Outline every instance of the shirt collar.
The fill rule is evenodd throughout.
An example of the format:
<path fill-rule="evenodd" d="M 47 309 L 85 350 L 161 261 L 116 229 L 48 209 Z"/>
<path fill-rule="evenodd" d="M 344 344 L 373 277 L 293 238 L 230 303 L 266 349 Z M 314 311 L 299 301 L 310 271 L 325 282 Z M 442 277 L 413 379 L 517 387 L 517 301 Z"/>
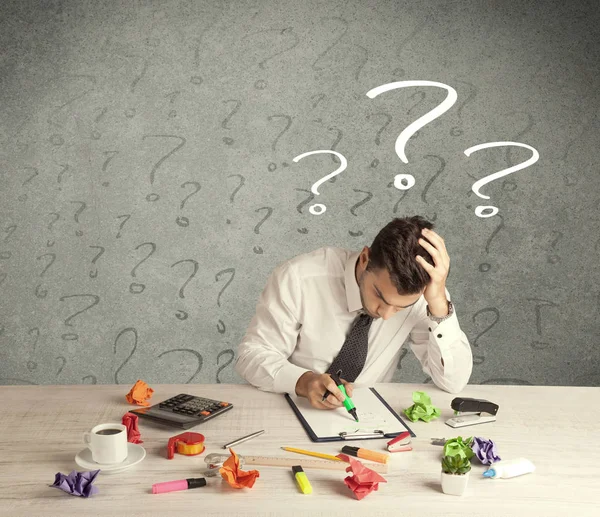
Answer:
<path fill-rule="evenodd" d="M 346 261 L 345 272 L 345 285 L 348 308 L 349 312 L 361 311 L 362 313 L 363 308 L 360 296 L 360 290 L 356 279 L 355 270 L 356 264 L 360 253 L 359 251 L 351 254 Z"/>

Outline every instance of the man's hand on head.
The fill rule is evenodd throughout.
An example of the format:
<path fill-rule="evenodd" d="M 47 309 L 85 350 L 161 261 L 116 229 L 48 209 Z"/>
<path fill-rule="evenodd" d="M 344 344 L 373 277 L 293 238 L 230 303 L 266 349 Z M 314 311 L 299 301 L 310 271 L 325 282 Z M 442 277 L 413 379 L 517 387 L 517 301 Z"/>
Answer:
<path fill-rule="evenodd" d="M 342 406 L 345 397 L 339 388 L 338 388 L 329 374 L 318 374 L 314 372 L 305 372 L 298 380 L 296 386 L 296 395 L 307 398 L 312 406 L 318 409 L 335 409 Z M 353 389 L 352 384 L 345 380 L 341 379 L 347 394 L 351 398 Z M 323 401 L 323 395 L 329 390 L 329 395 Z"/>
<path fill-rule="evenodd" d="M 448 302 L 445 291 L 446 287 L 446 280 L 449 272 L 450 264 L 450 258 L 447 252 L 444 241 L 437 233 L 429 229 L 423 229 L 422 232 L 423 237 L 419 239 L 419 243 L 431 256 L 434 262 L 434 265 L 429 264 L 423 257 L 417 255 L 416 259 L 429 275 L 431 280 L 426 287 L 423 294 L 432 315 L 436 317 L 445 317 L 448 313 Z"/>

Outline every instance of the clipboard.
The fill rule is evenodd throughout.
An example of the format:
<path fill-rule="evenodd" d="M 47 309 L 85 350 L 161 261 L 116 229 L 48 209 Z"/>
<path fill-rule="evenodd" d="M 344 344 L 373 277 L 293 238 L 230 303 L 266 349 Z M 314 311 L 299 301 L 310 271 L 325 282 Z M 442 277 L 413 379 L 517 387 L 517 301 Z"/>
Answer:
<path fill-rule="evenodd" d="M 325 442 L 354 440 L 393 438 L 404 432 L 409 432 L 412 437 L 417 437 L 415 433 L 410 429 L 404 421 L 388 404 L 375 388 L 355 388 L 352 399 L 356 406 L 358 413 L 359 420 L 357 424 L 343 406 L 337 409 L 328 411 L 313 408 L 307 399 L 285 394 L 286 399 L 313 442 Z M 360 422 L 361 414 L 367 421 Z"/>

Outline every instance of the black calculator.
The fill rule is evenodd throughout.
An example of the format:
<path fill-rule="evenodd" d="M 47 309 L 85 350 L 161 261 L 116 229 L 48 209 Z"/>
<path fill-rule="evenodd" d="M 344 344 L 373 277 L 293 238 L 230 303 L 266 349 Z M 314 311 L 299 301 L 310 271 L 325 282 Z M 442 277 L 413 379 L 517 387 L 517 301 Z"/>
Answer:
<path fill-rule="evenodd" d="M 158 423 L 184 429 L 188 429 L 203 423 L 233 408 L 233 404 L 223 401 L 215 400 L 187 394 L 179 394 L 153 406 L 131 410 L 130 412 L 137 415 L 142 418 L 148 419 Z"/>

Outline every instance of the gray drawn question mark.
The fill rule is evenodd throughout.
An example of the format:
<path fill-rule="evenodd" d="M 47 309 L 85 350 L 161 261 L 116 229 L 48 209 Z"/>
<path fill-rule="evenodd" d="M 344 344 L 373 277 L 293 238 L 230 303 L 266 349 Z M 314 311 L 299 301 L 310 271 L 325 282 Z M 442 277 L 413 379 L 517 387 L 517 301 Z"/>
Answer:
<path fill-rule="evenodd" d="M 62 184 L 62 179 L 64 174 L 69 170 L 70 166 L 67 164 L 60 164 L 60 167 L 62 167 L 61 171 L 58 173 L 57 178 L 57 182 L 59 185 Z M 59 186 L 57 190 L 62 191 L 62 187 Z"/>
<path fill-rule="evenodd" d="M 441 173 L 445 170 L 446 162 L 443 158 L 437 155 L 425 155 L 424 158 L 431 158 L 436 159 L 439 163 L 439 168 L 429 180 L 426 184 L 422 192 L 421 197 L 422 201 L 426 204 L 429 204 L 426 197 L 429 190 L 434 181 L 438 178 Z M 434 222 L 437 218 L 437 213 L 434 214 L 431 218 Z"/>
<path fill-rule="evenodd" d="M 130 273 L 132 277 L 136 278 L 136 271 L 139 266 L 147 260 L 155 253 L 156 249 L 156 244 L 151 242 L 146 242 L 138 245 L 134 250 L 138 250 L 140 247 L 148 245 L 151 249 L 147 256 L 145 257 L 136 264 Z M 145 289 L 145 284 L 138 283 L 132 282 L 129 287 L 129 292 L 133 294 L 141 294 Z"/>
<path fill-rule="evenodd" d="M 196 370 L 192 376 L 184 383 L 188 385 L 201 370 L 203 365 L 203 359 L 201 354 L 194 350 L 183 348 L 178 349 L 174 349 L 163 352 L 158 356 L 160 358 L 167 354 L 177 352 L 185 352 L 193 354 L 197 359 L 198 365 Z"/>
<path fill-rule="evenodd" d="M 388 113 L 382 112 L 367 115 L 367 119 L 370 120 L 375 117 L 381 116 L 385 117 L 385 122 L 378 130 L 375 137 L 375 143 L 378 147 L 381 142 L 381 135 L 389 125 L 392 121 L 392 117 Z M 374 159 L 371 163 L 371 168 L 376 168 L 380 163 L 378 159 Z"/>
<path fill-rule="evenodd" d="M 302 209 L 303 207 L 314 200 L 314 194 L 310 191 L 305 189 L 297 188 L 295 190 L 300 192 L 304 192 L 310 194 L 307 198 L 297 205 L 296 209 L 297 209 L 298 213 L 303 214 Z M 308 234 L 309 232 L 308 228 L 302 227 L 304 228 L 298 228 L 297 231 L 302 234 Z"/>
<path fill-rule="evenodd" d="M 235 196 L 240 189 L 244 186 L 245 182 L 245 177 L 240 174 L 235 174 L 227 176 L 230 177 L 238 177 L 240 180 L 238 185 L 234 190 L 230 196 L 230 200 L 232 204 L 234 201 Z M 230 224 L 231 223 L 231 219 L 227 219 L 225 223 Z"/>
<path fill-rule="evenodd" d="M 181 149 L 186 143 L 186 138 L 176 135 L 166 135 L 160 134 L 158 135 L 143 135 L 142 139 L 144 140 L 147 138 L 172 138 L 179 139 L 181 142 L 175 147 L 170 151 L 159 159 L 154 165 L 151 170 L 150 175 L 150 182 L 152 186 L 155 178 L 155 174 L 159 167 L 170 157 L 175 153 Z M 151 193 L 146 196 L 146 200 L 150 202 L 156 201 L 161 197 L 155 193 Z"/>
<path fill-rule="evenodd" d="M 119 227 L 118 234 L 117 232 L 116 238 L 120 238 L 122 234 L 121 235 L 121 231 L 128 220 L 130 219 L 131 215 L 132 214 L 127 214 L 123 215 L 120 215 L 115 218 L 119 219 L 123 218 L 124 219 L 121 223 Z"/>
<path fill-rule="evenodd" d="M 233 99 L 228 100 L 222 101 L 224 105 L 225 104 L 233 102 L 235 105 L 233 109 L 226 117 L 221 123 L 221 127 L 228 130 L 231 129 L 228 125 L 233 116 L 237 113 L 242 104 L 241 101 Z M 223 137 L 223 142 L 227 145 L 232 145 L 235 141 L 229 137 Z"/>
<path fill-rule="evenodd" d="M 28 334 L 33 336 L 34 340 L 32 346 L 32 355 L 35 354 L 38 341 L 39 341 L 40 333 L 39 328 L 35 327 L 37 328 L 32 328 L 28 330 Z M 27 367 L 30 372 L 36 370 L 38 365 L 37 362 L 32 360 L 27 361 Z"/>
<path fill-rule="evenodd" d="M 527 298 L 527 300 L 532 302 L 536 302 L 535 309 L 536 330 L 537 334 L 541 338 L 542 334 L 541 311 L 542 307 L 560 307 L 557 303 L 547 300 L 536 298 Z M 537 341 L 533 341 L 531 345 L 532 349 L 541 350 L 546 349 L 550 344 L 546 342 Z"/>
<path fill-rule="evenodd" d="M 47 227 L 47 229 L 51 230 L 53 225 L 60 219 L 60 214 L 56 213 L 50 213 L 47 215 L 55 216 L 54 220 L 49 223 Z"/>
<path fill-rule="evenodd" d="M 285 127 L 279 132 L 271 144 L 271 148 L 273 152 L 276 152 L 277 143 L 282 136 L 288 131 L 292 124 L 293 120 L 289 115 L 281 114 L 277 114 L 266 117 L 270 123 L 274 119 L 285 119 L 286 123 Z M 275 163 L 271 162 L 268 167 L 269 172 L 273 172 L 277 167 Z"/>
<path fill-rule="evenodd" d="M 494 230 L 486 242 L 485 249 L 486 254 L 489 254 L 489 250 L 491 242 L 494 238 L 504 226 L 504 219 L 500 214 L 496 214 L 500 222 Z M 488 272 L 492 267 L 490 263 L 484 262 L 479 265 L 479 272 Z"/>
<path fill-rule="evenodd" d="M 473 84 L 463 81 L 456 81 L 456 83 L 469 85 L 470 89 L 469 93 L 464 101 L 460 102 L 457 110 L 457 114 L 462 126 L 462 112 L 465 106 L 470 103 L 474 100 L 477 94 L 477 88 Z M 455 137 L 463 134 L 463 130 L 457 126 L 453 126 L 450 131 L 450 135 Z"/>
<path fill-rule="evenodd" d="M 56 253 L 46 253 L 36 257 L 36 260 L 40 260 L 44 257 L 51 257 L 48 263 L 41 272 L 39 276 L 42 278 L 48 269 L 52 266 L 55 261 L 56 257 Z M 37 297 L 41 299 L 45 298 L 47 295 L 47 290 L 42 289 L 41 284 L 38 284 L 35 291 Z"/>
<path fill-rule="evenodd" d="M 230 285 L 233 280 L 235 276 L 235 268 L 228 268 L 223 270 L 222 270 L 215 275 L 215 281 L 219 281 L 220 277 L 224 274 L 229 273 L 231 274 L 231 278 L 227 282 L 223 288 L 222 288 L 217 297 L 217 303 L 220 308 L 220 298 L 226 288 Z M 219 319 L 217 326 L 219 333 L 223 334 L 225 331 L 225 323 Z"/>
<path fill-rule="evenodd" d="M 294 39 L 292 44 L 283 49 L 271 54 L 265 58 L 261 60 L 258 64 L 259 68 L 263 70 L 265 69 L 265 63 L 270 60 L 282 54 L 291 50 L 297 46 L 299 42 L 299 38 L 293 31 L 293 27 L 287 27 L 283 29 L 269 29 L 260 31 L 253 33 L 248 34 L 242 38 L 242 41 L 247 38 L 253 36 L 260 35 L 268 33 L 275 33 L 279 35 L 292 35 Z"/>
<path fill-rule="evenodd" d="M 71 203 L 79 204 L 80 206 L 77 210 L 74 215 L 74 218 L 75 222 L 79 224 L 79 217 L 83 211 L 87 208 L 87 204 L 85 202 L 79 201 L 71 201 Z M 75 231 L 76 236 L 77 236 L 81 237 L 84 233 L 80 230 Z"/>
<path fill-rule="evenodd" d="M 266 210 L 267 212 L 263 219 L 256 225 L 254 229 L 254 233 L 259 234 L 260 234 L 260 228 L 265 221 L 271 216 L 273 212 L 273 208 L 271 207 L 262 207 L 255 210 L 256 214 L 257 213 L 262 210 Z M 263 253 L 263 249 L 259 246 L 255 246 L 253 251 L 257 254 L 261 254 Z"/>
<path fill-rule="evenodd" d="M 61 364 L 56 374 L 56 377 L 58 377 L 64 368 L 67 362 L 66 358 L 63 356 L 60 356 L 56 357 L 56 360 L 60 360 Z"/>
<path fill-rule="evenodd" d="M 293 158 L 295 163 L 307 156 L 315 154 L 329 153 L 337 156 L 341 160 L 341 165 L 333 172 L 327 175 L 312 185 L 311 190 L 313 194 L 319 195 L 318 188 L 321 184 L 344 171 L 347 167 L 347 160 L 342 154 L 332 150 L 317 150 L 304 153 Z M 314 204 L 309 208 L 309 212 L 314 215 L 322 215 L 326 210 L 326 206 L 322 204 Z"/>
<path fill-rule="evenodd" d="M 90 248 L 95 249 L 99 249 L 100 251 L 92 260 L 92 261 L 93 266 L 100 257 L 101 257 L 105 250 L 105 248 L 101 246 L 89 246 Z M 89 272 L 89 277 L 92 278 L 96 278 L 98 275 L 98 271 L 96 267 L 95 270 Z"/>
<path fill-rule="evenodd" d="M 93 375 L 87 375 L 89 376 L 84 376 L 82 379 L 82 383 L 85 384 L 97 385 L 97 377 Z M 90 380 L 90 382 L 86 382 L 86 378 Z"/>
<path fill-rule="evenodd" d="M 165 97 L 169 97 L 170 99 L 170 105 L 173 105 L 174 103 L 181 93 L 181 91 L 174 91 L 163 96 Z M 168 116 L 169 118 L 173 118 L 177 116 L 177 113 L 175 109 L 171 109 L 169 112 Z"/>
<path fill-rule="evenodd" d="M 393 213 L 395 214 L 397 213 L 399 204 L 403 201 L 408 192 L 408 190 L 401 190 L 401 194 L 399 198 L 396 202 L 393 208 Z M 395 184 L 395 180 L 392 180 L 392 181 L 388 183 L 387 188 L 396 188 Z"/>
<path fill-rule="evenodd" d="M 481 332 L 477 335 L 473 341 L 473 347 L 478 348 L 479 346 L 478 342 L 479 338 L 485 334 L 493 328 L 498 322 L 500 318 L 500 313 L 498 309 L 494 307 L 488 307 L 478 311 L 473 315 L 472 320 L 475 323 L 477 316 L 482 315 L 480 314 L 490 313 L 494 315 L 494 320 Z M 477 365 L 482 364 L 485 360 L 485 353 L 483 352 L 480 354 L 473 354 L 473 363 Z"/>
<path fill-rule="evenodd" d="M 235 355 L 233 350 L 231 349 L 227 349 L 220 352 L 217 357 L 217 366 L 219 366 L 219 361 L 222 355 L 228 355 L 230 356 L 229 360 L 219 367 L 216 373 L 216 383 L 221 383 L 221 381 L 219 377 L 220 372 L 224 370 L 227 366 L 233 362 L 234 356 Z"/>
<path fill-rule="evenodd" d="M 24 186 L 39 174 L 38 169 L 34 167 L 24 167 L 24 170 L 32 170 L 33 174 L 23 181 L 22 186 Z M 27 193 L 24 193 L 18 197 L 19 201 L 25 201 L 29 198 L 28 197 Z"/>
<path fill-rule="evenodd" d="M 342 18 L 338 17 L 329 17 L 325 18 L 322 18 L 321 21 L 329 20 L 341 22 L 344 25 L 342 34 L 337 37 L 322 53 L 320 53 L 312 64 L 312 68 L 317 71 L 325 70 L 326 66 L 317 65 L 317 63 L 325 57 L 334 47 L 338 45 L 342 38 L 344 37 L 348 30 L 348 22 Z"/>
<path fill-rule="evenodd" d="M 192 259 L 183 259 L 171 265 L 173 267 L 179 264 L 186 263 L 191 263 L 193 266 L 193 270 L 188 278 L 181 287 L 178 294 L 181 299 L 185 298 L 184 292 L 185 288 L 188 284 L 195 276 L 198 272 L 199 266 L 197 261 Z M 188 315 L 186 311 L 179 310 L 176 316 L 178 319 L 183 320 L 187 319 Z"/>
<path fill-rule="evenodd" d="M 104 160 L 102 167 L 102 172 L 105 173 L 108 167 L 108 166 L 114 158 L 118 155 L 120 151 L 104 151 L 103 154 L 108 157 Z M 101 184 L 105 187 L 107 187 L 111 184 L 107 181 L 105 181 Z"/>
<path fill-rule="evenodd" d="M 197 193 L 201 190 L 201 186 L 199 182 L 193 181 L 187 181 L 182 183 L 180 187 L 185 189 L 187 185 L 191 185 L 196 188 L 192 193 L 188 194 L 181 202 L 180 209 L 183 210 L 186 202 L 191 197 Z M 184 216 L 178 216 L 176 219 L 176 224 L 181 227 L 189 227 L 189 219 Z"/>
<path fill-rule="evenodd" d="M 65 319 L 64 324 L 71 327 L 74 325 L 71 322 L 72 319 L 95 306 L 99 304 L 100 300 L 99 296 L 91 294 L 77 294 L 73 295 L 68 295 L 60 297 L 59 300 L 62 302 L 68 299 L 73 298 L 80 298 L 91 297 L 93 300 L 90 305 L 86 306 L 81 310 L 76 312 L 70 316 Z M 72 333 L 68 333 L 62 335 L 63 340 L 71 341 L 76 340 L 79 338 L 78 334 Z"/>
<path fill-rule="evenodd" d="M 554 251 L 555 247 L 559 240 L 563 237 L 563 233 L 558 231 L 551 231 L 552 235 L 555 236 L 552 241 L 550 245 L 552 250 Z M 550 264 L 555 264 L 561 261 L 560 257 L 554 254 L 550 254 L 547 259 Z"/>
<path fill-rule="evenodd" d="M 130 354 L 126 358 L 115 372 L 114 376 L 115 384 L 119 384 L 118 375 L 123 368 L 129 361 L 135 352 L 137 348 L 138 340 L 138 334 L 136 329 L 132 327 L 128 327 L 120 331 L 116 338 L 114 342 L 113 349 L 114 354 L 117 355 L 117 345 L 121 338 L 124 334 L 129 332 L 133 334 L 134 340 L 133 347 Z"/>
<path fill-rule="evenodd" d="M 356 209 L 365 204 L 372 199 L 373 195 L 371 192 L 356 189 L 352 189 L 357 193 L 367 194 L 366 197 L 362 200 L 355 204 L 350 208 L 350 213 L 356 217 L 357 215 L 355 211 Z M 359 230 L 359 231 L 355 232 L 349 231 L 349 234 L 354 237 L 362 236 L 363 232 Z"/>

